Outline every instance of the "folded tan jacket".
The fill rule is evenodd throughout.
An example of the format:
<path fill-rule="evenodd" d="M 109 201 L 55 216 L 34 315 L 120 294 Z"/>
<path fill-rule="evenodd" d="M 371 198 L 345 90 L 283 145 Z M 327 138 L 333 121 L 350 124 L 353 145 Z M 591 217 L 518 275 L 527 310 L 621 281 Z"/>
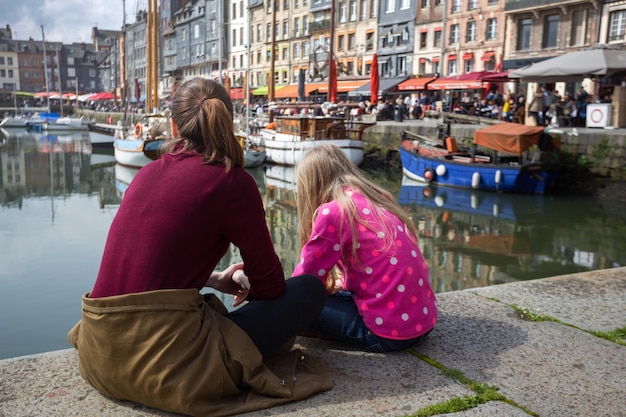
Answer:
<path fill-rule="evenodd" d="M 114 398 L 133 401 L 158 409 L 195 416 L 225 416 L 243 413 L 303 399 L 313 394 L 332 389 L 332 380 L 321 359 L 296 350 L 280 355 L 265 363 L 255 345 L 243 330 L 222 315 L 227 310 L 214 295 L 200 295 L 196 289 L 185 290 L 163 290 L 94 299 L 84 295 L 82 301 L 82 319 L 69 331 L 68 340 L 78 351 L 81 376 L 101 393 Z"/>

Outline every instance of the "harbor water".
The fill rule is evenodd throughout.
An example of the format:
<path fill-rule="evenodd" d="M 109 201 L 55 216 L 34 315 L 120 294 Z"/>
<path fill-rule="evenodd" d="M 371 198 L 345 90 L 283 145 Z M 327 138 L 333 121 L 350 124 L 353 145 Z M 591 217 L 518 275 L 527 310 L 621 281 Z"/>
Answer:
<path fill-rule="evenodd" d="M 90 290 L 96 276 L 109 227 L 123 197 L 123 193 L 138 170 L 116 165 L 112 148 L 100 149 L 91 146 L 87 132 L 49 135 L 12 129 L 0 138 L 0 319 L 0 359 L 68 348 L 66 333 L 81 315 L 81 296 Z M 419 230 L 420 245 L 430 269 L 433 288 L 439 293 L 626 265 L 626 212 L 619 203 L 586 197 L 511 195 L 429 187 L 404 182 L 400 170 L 368 171 L 366 175 L 389 190 L 411 215 Z M 297 219 L 292 167 L 264 166 L 249 171 L 257 182 L 265 204 L 268 227 L 287 275 L 293 271 L 298 256 Z M 220 269 L 241 258 L 233 246 L 220 264 Z"/>

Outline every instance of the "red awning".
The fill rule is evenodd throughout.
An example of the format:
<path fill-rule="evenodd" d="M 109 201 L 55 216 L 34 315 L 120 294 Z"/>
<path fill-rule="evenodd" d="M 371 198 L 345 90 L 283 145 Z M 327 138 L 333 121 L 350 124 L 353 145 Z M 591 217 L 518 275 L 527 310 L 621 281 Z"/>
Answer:
<path fill-rule="evenodd" d="M 442 27 L 440 26 L 436 26 L 438 27 L 434 27 L 434 31 L 436 32 L 437 31 L 441 31 L 442 29 Z"/>
<path fill-rule="evenodd" d="M 428 29 L 426 28 L 421 28 L 420 31 L 420 33 L 427 33 L 428 31 Z"/>
<path fill-rule="evenodd" d="M 474 54 L 472 53 L 466 53 L 463 55 L 463 59 L 464 61 L 471 60 L 474 58 Z"/>
<path fill-rule="evenodd" d="M 431 57 L 431 62 L 440 62 L 440 58 L 438 57 L 433 57 L 432 59 Z"/>
<path fill-rule="evenodd" d="M 435 77 L 424 77 L 422 78 L 412 78 L 402 82 L 398 86 L 398 90 L 400 91 L 417 90 L 421 90 L 425 89 L 425 84 L 431 81 L 435 80 Z"/>
<path fill-rule="evenodd" d="M 484 53 L 481 59 L 483 61 L 490 61 L 494 57 L 495 53 L 494 51 L 489 51 Z"/>
<path fill-rule="evenodd" d="M 424 58 L 419 58 L 419 63 L 421 64 L 426 62 L 426 59 Z"/>
<path fill-rule="evenodd" d="M 449 61 L 453 61 L 456 60 L 457 56 L 456 54 L 451 54 L 453 55 L 449 55 L 448 58 Z"/>

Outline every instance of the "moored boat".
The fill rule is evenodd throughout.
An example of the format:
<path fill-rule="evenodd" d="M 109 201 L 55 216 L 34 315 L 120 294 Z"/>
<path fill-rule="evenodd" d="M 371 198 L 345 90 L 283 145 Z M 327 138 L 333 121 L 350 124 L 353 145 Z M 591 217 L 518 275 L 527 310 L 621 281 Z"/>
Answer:
<path fill-rule="evenodd" d="M 363 131 L 376 123 L 354 121 L 348 120 L 341 117 L 298 115 L 294 116 L 275 116 L 275 127 L 271 124 L 261 131 L 263 136 L 268 162 L 280 165 L 295 166 L 307 150 L 324 143 L 331 143 L 338 146 L 355 165 L 361 165 L 364 155 Z"/>
<path fill-rule="evenodd" d="M 44 120 L 40 127 L 44 131 L 84 131 L 88 130 L 88 123 L 84 121 L 83 117 L 60 117 L 54 120 Z"/>
<path fill-rule="evenodd" d="M 111 124 L 99 123 L 95 123 L 88 126 L 90 140 L 93 146 L 97 147 L 102 146 L 112 146 L 116 135 L 119 136 L 123 133 L 123 127 L 121 123 L 116 125 Z"/>
<path fill-rule="evenodd" d="M 443 140 L 426 137 L 405 131 L 401 141 L 400 152 L 404 175 L 413 180 L 445 186 L 497 192 L 533 194 L 545 194 L 554 185 L 559 171 L 558 152 L 559 143 L 557 134 L 554 138 L 541 127 L 523 125 L 504 122 L 476 130 L 472 149 L 459 149 L 454 138 L 447 137 Z"/>
<path fill-rule="evenodd" d="M 155 115 L 147 118 L 145 122 L 137 123 L 130 132 L 121 132 L 120 137 L 115 137 L 113 145 L 115 157 L 118 164 L 135 168 L 140 168 L 161 157 L 161 148 L 166 138 L 170 135 L 169 118 L 165 116 Z"/>

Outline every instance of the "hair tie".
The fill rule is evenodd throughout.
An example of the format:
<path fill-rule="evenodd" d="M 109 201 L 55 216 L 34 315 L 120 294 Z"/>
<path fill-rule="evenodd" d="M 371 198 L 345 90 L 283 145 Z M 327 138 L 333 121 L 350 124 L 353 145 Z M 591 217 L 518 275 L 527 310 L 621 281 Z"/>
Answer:
<path fill-rule="evenodd" d="M 199 102 L 199 107 L 202 107 L 203 103 L 207 100 L 211 99 L 211 97 L 206 97 Z"/>

